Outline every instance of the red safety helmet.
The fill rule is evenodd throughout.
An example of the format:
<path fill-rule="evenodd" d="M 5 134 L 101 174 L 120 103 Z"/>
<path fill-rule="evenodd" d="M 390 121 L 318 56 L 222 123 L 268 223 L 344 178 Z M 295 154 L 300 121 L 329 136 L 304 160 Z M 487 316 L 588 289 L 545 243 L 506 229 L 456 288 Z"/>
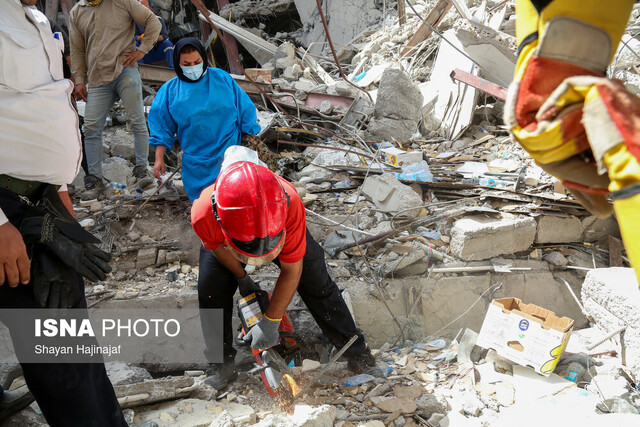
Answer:
<path fill-rule="evenodd" d="M 216 188 L 212 196 L 213 213 L 220 224 L 228 246 L 236 258 L 249 265 L 263 265 L 275 259 L 282 249 L 285 239 L 285 226 L 289 202 L 289 198 L 277 176 L 267 168 L 248 161 L 239 161 L 231 164 L 222 171 L 216 181 Z"/>

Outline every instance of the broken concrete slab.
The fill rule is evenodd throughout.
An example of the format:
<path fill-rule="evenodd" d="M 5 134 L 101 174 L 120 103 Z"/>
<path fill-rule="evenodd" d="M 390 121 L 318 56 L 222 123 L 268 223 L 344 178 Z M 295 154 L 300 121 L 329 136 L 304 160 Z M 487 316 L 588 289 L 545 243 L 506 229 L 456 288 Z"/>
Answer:
<path fill-rule="evenodd" d="M 127 181 L 133 175 L 133 167 L 129 161 L 123 158 L 117 157 L 110 157 L 103 162 L 102 170 L 104 178 L 111 182 L 115 182 L 127 185 Z"/>
<path fill-rule="evenodd" d="M 110 147 L 110 156 L 123 158 L 131 162 L 135 162 L 135 151 L 132 133 L 127 133 L 125 129 L 121 127 L 117 127 L 112 134 L 110 133 L 105 133 L 104 138 L 106 143 L 108 143 Z"/>
<path fill-rule="evenodd" d="M 456 36 L 462 45 L 464 52 L 481 65 L 490 71 L 490 73 L 483 70 L 482 74 L 487 80 L 506 88 L 512 80 L 516 62 L 516 57 L 514 53 L 494 38 L 482 37 L 476 32 L 465 28 L 459 28 L 456 32 Z"/>
<path fill-rule="evenodd" d="M 405 398 L 392 397 L 378 402 L 377 401 L 376 406 L 386 412 L 394 413 L 398 412 L 406 414 L 410 414 L 415 412 L 417 408 L 417 404 L 411 399 Z"/>
<path fill-rule="evenodd" d="M 107 373 L 113 386 L 142 382 L 152 378 L 151 374 L 144 369 L 136 366 L 130 366 L 123 362 L 105 362 Z"/>
<path fill-rule="evenodd" d="M 147 421 L 156 422 L 159 427 L 167 427 L 177 425 L 184 427 L 205 427 L 210 425 L 218 427 L 222 426 L 247 425 L 254 424 L 256 420 L 255 411 L 252 407 L 231 402 L 215 402 L 197 399 L 183 399 L 178 401 L 166 402 L 146 407 L 135 415 L 134 422 Z"/>
<path fill-rule="evenodd" d="M 49 426 L 44 417 L 36 402 L 21 411 L 19 411 L 3 421 L 3 426 L 18 426 L 41 427 L 47 427 Z"/>
<path fill-rule="evenodd" d="M 424 97 L 423 110 L 425 114 L 424 120 L 438 126 L 427 130 L 433 131 L 437 130 L 450 139 L 456 139 L 468 127 L 472 120 L 476 105 L 476 98 L 477 92 L 475 88 L 453 81 L 450 77 L 451 72 L 457 68 L 469 73 L 474 73 L 475 66 L 471 60 L 461 54 L 453 46 L 462 51 L 463 45 L 457 37 L 454 28 L 443 33 L 444 38 L 449 42 L 442 41 L 431 73 L 431 80 L 421 90 Z"/>
<path fill-rule="evenodd" d="M 543 259 L 548 262 L 556 266 L 560 266 L 563 267 L 567 265 L 568 265 L 568 259 L 563 255 L 559 252 L 555 251 L 545 254 L 543 258 Z"/>
<path fill-rule="evenodd" d="M 588 314 L 602 330 L 604 335 L 626 325 L 627 329 L 624 334 L 624 349 L 626 353 L 626 365 L 635 376 L 636 380 L 640 379 L 640 293 L 638 289 L 638 280 L 633 269 L 629 268 L 614 267 L 608 268 L 595 269 L 588 272 L 583 285 L 581 298 L 585 310 Z"/>
<path fill-rule="evenodd" d="M 13 380 L 23 375 L 22 368 L 17 359 L 14 353 L 6 359 L 4 359 L 0 364 L 0 385 L 3 390 L 8 390 Z M 9 331 L 3 323 L 0 327 L 0 335 L 5 337 L 9 337 Z"/>
<path fill-rule="evenodd" d="M 302 362 L 302 371 L 305 372 L 314 370 L 318 369 L 321 365 L 321 363 L 315 360 L 308 359 L 304 359 Z"/>
<path fill-rule="evenodd" d="M 347 2 L 326 2 L 323 6 L 326 19 L 333 43 L 337 46 L 348 46 L 352 39 L 369 27 L 378 23 L 382 18 L 382 13 L 376 8 L 375 3 L 368 0 L 355 0 Z M 310 53 L 319 54 L 323 51 L 326 39 L 326 34 L 315 2 L 306 0 L 294 0 L 301 21 L 304 25 L 300 39 L 301 43 L 308 48 Z"/>
<path fill-rule="evenodd" d="M 422 395 L 424 391 L 423 387 L 417 384 L 409 385 L 411 386 L 406 386 L 398 384 L 398 385 L 394 386 L 393 391 L 394 395 L 399 398 L 404 398 L 413 400 L 417 398 Z"/>
<path fill-rule="evenodd" d="M 369 124 L 367 135 L 369 139 L 377 141 L 392 140 L 394 139 L 401 142 L 407 142 L 417 131 L 417 127 L 418 123 L 411 120 L 403 119 L 397 119 L 386 117 L 381 117 L 379 118 L 372 118 Z"/>
<path fill-rule="evenodd" d="M 337 408 L 330 405 L 323 405 L 319 407 L 314 407 L 304 404 L 295 406 L 293 415 L 291 415 L 291 420 L 296 427 L 332 427 L 336 418 Z"/>
<path fill-rule="evenodd" d="M 374 112 L 375 121 L 369 127 L 368 134 L 372 139 L 381 140 L 389 140 L 407 141 L 418 131 L 418 124 L 422 117 L 421 112 L 423 101 L 418 85 L 412 81 L 409 75 L 404 71 L 392 68 L 386 68 L 382 74 L 378 90 Z"/>
<path fill-rule="evenodd" d="M 137 254 L 137 258 L 136 265 L 137 269 L 143 269 L 151 266 L 155 266 L 157 257 L 158 249 L 156 248 L 145 248 L 139 250 Z"/>
<path fill-rule="evenodd" d="M 576 217 L 562 217 L 551 215 L 543 215 L 538 218 L 538 225 L 535 243 L 565 243 L 582 241 L 582 222 Z"/>
<path fill-rule="evenodd" d="M 616 218 L 612 215 L 607 218 L 603 219 L 592 216 L 588 216 L 582 220 L 583 234 L 584 241 L 591 242 L 607 238 L 610 236 L 620 238 L 620 230 Z"/>
<path fill-rule="evenodd" d="M 417 406 L 417 413 L 421 416 L 426 419 L 430 418 L 434 413 L 447 413 L 450 408 L 448 404 L 444 404 L 438 400 L 434 394 L 430 393 L 425 393 L 414 399 Z"/>
<path fill-rule="evenodd" d="M 533 244 L 536 233 L 536 221 L 529 217 L 506 217 L 496 218 L 477 215 L 458 219 L 452 228 L 450 246 L 452 254 L 465 261 L 489 259 L 500 255 L 511 254 L 527 250 Z"/>
<path fill-rule="evenodd" d="M 429 266 L 425 260 L 429 257 L 429 248 L 418 242 L 412 242 L 410 250 L 401 256 L 395 261 L 391 262 L 386 262 L 383 268 L 383 276 L 393 275 L 395 277 L 399 277 L 414 276 L 423 274 L 428 270 Z"/>
<path fill-rule="evenodd" d="M 175 378 L 171 377 L 148 380 L 141 382 L 114 386 L 115 393 L 122 408 L 126 408 L 138 406 L 166 400 L 171 400 L 189 396 L 196 386 L 193 378 L 186 377 Z"/>
<path fill-rule="evenodd" d="M 368 176 L 365 180 L 362 187 L 362 193 L 367 199 L 372 201 L 378 209 L 384 212 L 396 212 L 403 211 L 404 215 L 411 217 L 416 217 L 420 213 L 420 209 L 423 205 L 422 199 L 408 186 L 402 183 L 390 174 L 385 173 L 381 175 Z"/>

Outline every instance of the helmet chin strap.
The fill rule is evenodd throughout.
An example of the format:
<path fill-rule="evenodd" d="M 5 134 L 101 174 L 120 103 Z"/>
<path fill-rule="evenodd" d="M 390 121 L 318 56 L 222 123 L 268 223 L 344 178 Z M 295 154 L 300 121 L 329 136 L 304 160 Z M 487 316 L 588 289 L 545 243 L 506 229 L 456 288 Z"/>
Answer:
<path fill-rule="evenodd" d="M 249 256 L 239 251 L 226 239 L 225 240 L 226 246 L 234 257 L 235 258 L 242 263 L 247 264 L 245 265 L 260 266 L 265 265 L 274 260 L 280 253 L 284 245 L 285 238 L 283 238 L 278 246 L 273 250 L 269 253 L 262 256 L 258 257 Z"/>

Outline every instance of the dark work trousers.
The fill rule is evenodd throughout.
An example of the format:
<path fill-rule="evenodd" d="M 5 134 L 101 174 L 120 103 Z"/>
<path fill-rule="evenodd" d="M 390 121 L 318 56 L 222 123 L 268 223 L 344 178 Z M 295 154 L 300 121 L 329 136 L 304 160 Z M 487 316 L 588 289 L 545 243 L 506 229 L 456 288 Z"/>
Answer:
<path fill-rule="evenodd" d="M 366 348 L 364 337 L 358 330 L 339 289 L 328 273 L 325 262 L 324 251 L 307 230 L 306 235 L 306 252 L 303 259 L 303 270 L 297 291 L 322 331 L 333 345 L 340 349 L 355 334 L 358 338 L 345 354 L 347 357 L 361 354 Z M 198 287 L 199 308 L 222 308 L 224 312 L 224 356 L 230 358 L 236 355 L 232 345 L 234 338 L 231 321 L 235 294 L 238 284 L 232 274 L 218 261 L 213 252 L 201 247 Z M 203 321 L 203 334 L 208 348 L 214 348 L 221 343 L 210 342 L 212 334 L 207 332 L 213 329 L 214 325 L 207 326 Z M 274 262 L 279 263 L 277 258 Z"/>
<path fill-rule="evenodd" d="M 86 152 L 85 141 L 85 137 L 83 129 L 84 119 L 82 116 L 78 116 L 79 120 L 79 129 L 81 134 L 82 152 L 82 157 L 81 166 L 86 176 L 89 174 L 88 167 Z"/>
<path fill-rule="evenodd" d="M 51 427 L 66 426 L 94 426 L 98 427 L 127 426 L 103 363 L 22 363 L 22 367 L 27 386 L 34 396 L 46 420 Z M 40 308 L 34 298 L 31 284 L 21 285 L 11 289 L 6 283 L 0 287 L 0 308 Z M 15 194 L 4 190 L 0 190 L 0 207 L 13 225 L 19 227 L 23 216 L 25 207 Z M 86 308 L 83 279 L 78 275 L 77 286 L 77 300 L 72 308 Z M 11 332 L 12 322 L 5 319 L 4 323 Z"/>

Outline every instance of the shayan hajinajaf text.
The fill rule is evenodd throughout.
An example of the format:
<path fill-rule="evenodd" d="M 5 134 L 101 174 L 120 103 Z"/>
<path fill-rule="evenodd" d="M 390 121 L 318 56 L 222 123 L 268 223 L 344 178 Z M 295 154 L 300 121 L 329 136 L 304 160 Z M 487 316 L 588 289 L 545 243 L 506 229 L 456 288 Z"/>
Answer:
<path fill-rule="evenodd" d="M 67 355 L 82 355 L 91 357 L 97 354 L 100 354 L 108 357 L 112 355 L 117 355 L 121 354 L 121 345 L 116 346 L 112 345 L 103 346 L 95 345 L 85 345 L 79 344 L 75 346 L 51 346 L 39 344 L 34 347 L 35 354 L 40 355 L 51 355 L 55 357 Z"/>

